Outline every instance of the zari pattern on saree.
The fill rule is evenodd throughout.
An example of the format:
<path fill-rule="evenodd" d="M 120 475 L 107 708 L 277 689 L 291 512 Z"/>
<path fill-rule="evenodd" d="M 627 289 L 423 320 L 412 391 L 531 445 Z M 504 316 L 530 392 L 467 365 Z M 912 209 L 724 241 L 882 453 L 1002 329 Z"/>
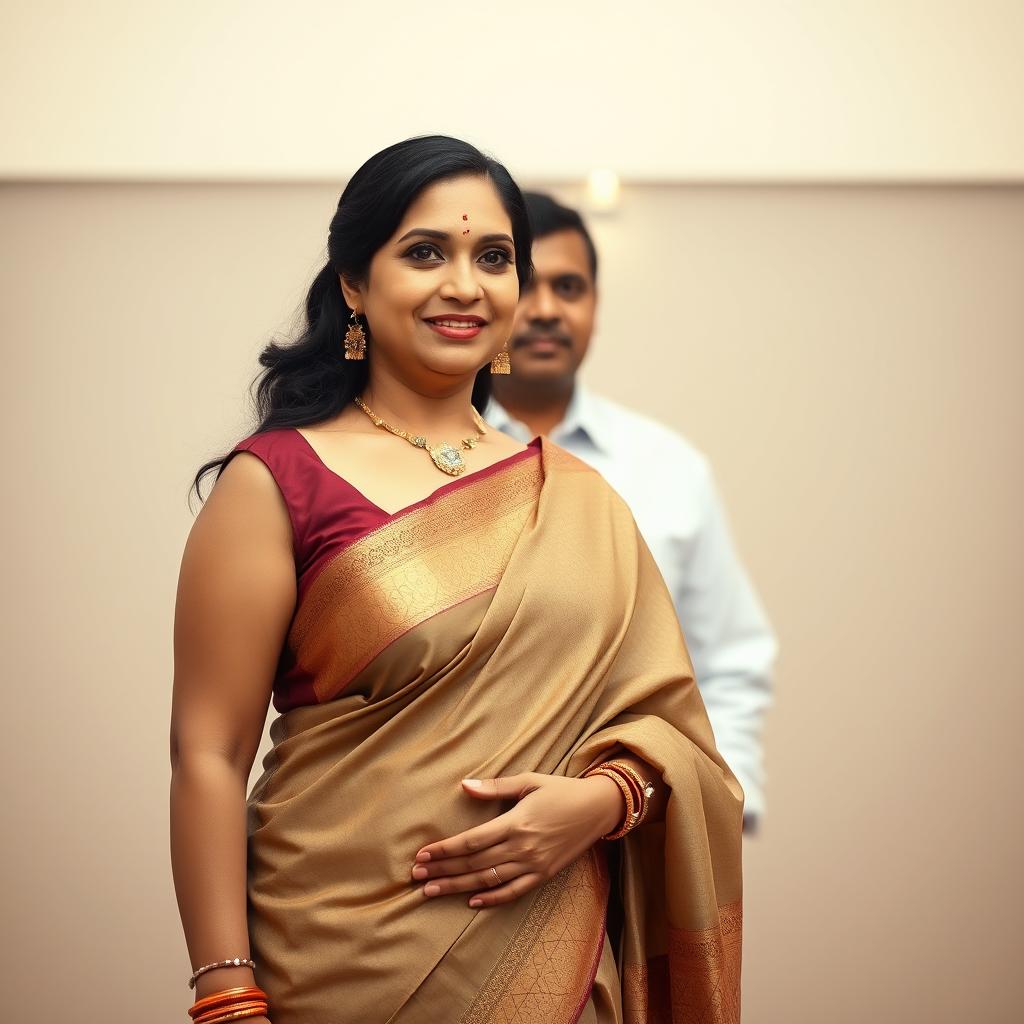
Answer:
<path fill-rule="evenodd" d="M 519 536 L 535 512 L 544 474 L 539 458 L 530 458 L 455 490 L 444 492 L 428 503 L 414 507 L 353 543 L 324 567 L 303 598 L 289 633 L 289 644 L 303 668 L 313 677 L 316 696 L 321 703 L 332 699 L 390 643 L 430 617 L 497 586 Z"/>

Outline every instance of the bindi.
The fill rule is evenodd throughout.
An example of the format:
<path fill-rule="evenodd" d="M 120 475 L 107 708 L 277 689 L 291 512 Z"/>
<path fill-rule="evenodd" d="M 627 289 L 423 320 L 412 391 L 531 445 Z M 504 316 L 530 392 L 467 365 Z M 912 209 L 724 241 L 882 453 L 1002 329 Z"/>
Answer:
<path fill-rule="evenodd" d="M 462 215 L 462 220 L 468 222 L 468 214 L 464 213 Z M 464 235 L 471 233 L 467 227 L 462 233 Z"/>

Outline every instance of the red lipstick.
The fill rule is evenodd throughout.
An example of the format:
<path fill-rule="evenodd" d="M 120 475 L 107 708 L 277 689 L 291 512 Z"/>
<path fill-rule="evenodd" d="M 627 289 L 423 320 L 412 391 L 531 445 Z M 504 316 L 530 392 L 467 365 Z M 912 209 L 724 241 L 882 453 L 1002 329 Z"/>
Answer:
<path fill-rule="evenodd" d="M 469 340 L 476 337 L 487 322 L 482 317 L 457 314 L 445 314 L 423 319 L 436 332 L 444 337 L 454 340 Z"/>

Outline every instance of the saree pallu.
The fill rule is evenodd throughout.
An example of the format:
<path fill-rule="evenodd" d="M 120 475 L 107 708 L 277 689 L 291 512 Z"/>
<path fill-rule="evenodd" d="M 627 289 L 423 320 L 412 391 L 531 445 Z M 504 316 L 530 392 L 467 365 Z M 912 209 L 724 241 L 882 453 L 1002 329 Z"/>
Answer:
<path fill-rule="evenodd" d="M 258 984 L 268 991 L 273 1024 L 486 1024 L 577 1024 L 734 1024 L 740 1013 L 742 791 L 716 749 L 671 599 L 625 504 L 594 470 L 546 441 L 536 456 L 463 481 L 384 523 L 333 557 L 301 598 L 287 639 L 321 703 L 287 710 L 272 724 L 273 747 L 249 799 L 249 927 Z M 602 841 L 547 882 L 510 904 L 474 911 L 465 894 L 425 899 L 410 873 L 417 849 L 488 820 L 509 806 L 476 801 L 463 793 L 459 780 L 535 772 L 576 777 L 620 747 L 632 751 L 653 768 L 670 791 L 663 821 L 646 823 L 618 843 L 614 872 Z M 606 937 L 609 893 L 621 902 L 621 927 Z"/>

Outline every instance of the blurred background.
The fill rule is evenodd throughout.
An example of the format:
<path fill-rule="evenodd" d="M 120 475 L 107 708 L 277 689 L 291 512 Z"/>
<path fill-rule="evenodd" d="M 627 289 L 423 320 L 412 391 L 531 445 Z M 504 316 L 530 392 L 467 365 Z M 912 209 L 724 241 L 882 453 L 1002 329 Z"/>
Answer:
<path fill-rule="evenodd" d="M 1017 1021 L 1021 863 L 1019 730 L 1024 710 L 1024 552 L 1020 508 L 1024 493 L 1024 6 L 1017 0 L 721 0 L 715 3 L 338 4 L 317 1 L 18 3 L 0 2 L 0 265 L 3 287 L 6 732 L 4 754 L 3 1018 L 23 1022 L 185 1021 L 189 967 L 171 883 L 167 804 L 172 615 L 178 562 L 192 519 L 185 496 L 196 467 L 252 429 L 245 393 L 265 341 L 289 327 L 325 249 L 326 229 L 347 175 L 379 148 L 410 135 L 441 132 L 469 139 L 504 161 L 523 186 L 548 189 L 586 213 L 602 258 L 599 328 L 583 377 L 595 389 L 675 426 L 711 458 L 739 549 L 781 640 L 776 699 L 766 732 L 767 810 L 760 834 L 745 841 L 744 1020 L 750 1024 Z"/>

